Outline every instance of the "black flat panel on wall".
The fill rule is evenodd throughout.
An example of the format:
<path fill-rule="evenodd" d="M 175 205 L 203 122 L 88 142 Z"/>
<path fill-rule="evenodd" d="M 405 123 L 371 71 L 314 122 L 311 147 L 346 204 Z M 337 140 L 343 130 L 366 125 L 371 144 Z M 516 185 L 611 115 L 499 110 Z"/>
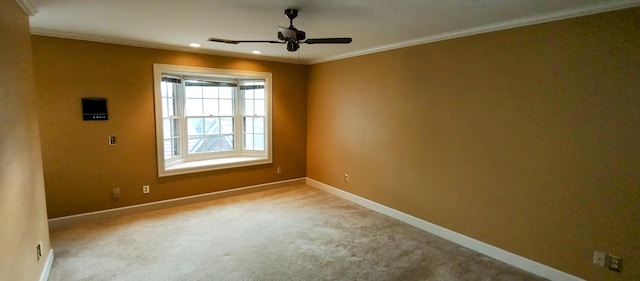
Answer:
<path fill-rule="evenodd" d="M 101 121 L 108 120 L 107 105 L 107 98 L 82 98 L 83 120 L 88 121 Z"/>

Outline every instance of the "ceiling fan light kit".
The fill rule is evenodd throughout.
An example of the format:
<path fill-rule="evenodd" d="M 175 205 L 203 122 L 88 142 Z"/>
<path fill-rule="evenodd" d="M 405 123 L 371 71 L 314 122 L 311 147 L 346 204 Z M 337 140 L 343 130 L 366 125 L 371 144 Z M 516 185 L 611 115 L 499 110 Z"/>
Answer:
<path fill-rule="evenodd" d="M 309 44 L 348 44 L 352 42 L 352 38 L 347 37 L 335 38 L 314 38 L 306 39 L 306 34 L 304 31 L 296 29 L 293 25 L 293 20 L 298 16 L 298 10 L 290 8 L 285 10 L 285 15 L 289 18 L 290 22 L 289 27 L 278 27 L 278 31 L 277 35 L 278 41 L 272 40 L 233 40 L 217 38 L 209 38 L 208 41 L 228 44 L 251 43 L 263 43 L 282 44 L 286 44 L 288 51 L 293 52 L 297 51 L 300 47 L 300 43 Z"/>

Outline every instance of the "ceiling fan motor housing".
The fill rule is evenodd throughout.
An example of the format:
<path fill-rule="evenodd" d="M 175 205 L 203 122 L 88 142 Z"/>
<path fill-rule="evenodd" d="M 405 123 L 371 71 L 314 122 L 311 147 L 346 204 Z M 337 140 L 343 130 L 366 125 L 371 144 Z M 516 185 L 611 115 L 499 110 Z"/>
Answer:
<path fill-rule="evenodd" d="M 304 31 L 296 30 L 296 40 L 305 40 L 306 38 L 306 33 Z"/>
<path fill-rule="evenodd" d="M 280 27 L 280 31 L 276 34 L 279 40 L 288 41 L 301 41 L 306 39 L 306 33 L 303 31 L 301 31 L 291 27 L 289 28 Z"/>
<path fill-rule="evenodd" d="M 287 50 L 291 52 L 294 52 L 298 50 L 299 48 L 300 47 L 298 42 L 294 41 L 288 41 L 287 44 Z"/>

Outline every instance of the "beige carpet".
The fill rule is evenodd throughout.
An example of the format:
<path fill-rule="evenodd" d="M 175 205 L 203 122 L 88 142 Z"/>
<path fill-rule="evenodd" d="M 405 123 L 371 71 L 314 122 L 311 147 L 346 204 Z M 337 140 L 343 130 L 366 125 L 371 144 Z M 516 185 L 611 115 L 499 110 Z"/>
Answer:
<path fill-rule="evenodd" d="M 430 234 L 327 193 L 307 186 L 297 186 L 145 213 L 52 229 L 51 237 L 55 258 L 49 281 L 93 280 L 357 280 L 545 280 L 446 241 Z"/>

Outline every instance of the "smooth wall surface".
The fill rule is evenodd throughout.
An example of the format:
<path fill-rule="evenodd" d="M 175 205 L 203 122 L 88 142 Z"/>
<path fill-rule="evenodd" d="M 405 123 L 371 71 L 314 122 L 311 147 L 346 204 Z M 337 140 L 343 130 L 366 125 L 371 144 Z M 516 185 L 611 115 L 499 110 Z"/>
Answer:
<path fill-rule="evenodd" d="M 306 176 L 306 101 L 307 67 L 302 65 L 285 64 L 125 46 L 39 36 L 32 36 L 34 52 L 36 87 L 38 97 L 47 203 L 50 218 L 58 217 L 242 187 Z M 153 63 L 267 72 L 271 72 L 273 79 L 273 164 L 159 178 L 157 174 L 153 87 Z M 109 121 L 82 121 L 81 100 L 84 96 L 107 98 Z M 121 199 L 111 200 L 111 194 L 113 188 L 121 188 Z M 117 136 L 118 144 L 110 147 L 107 141 L 110 135 Z M 150 194 L 142 194 L 142 185 L 150 185 Z M 275 173 L 278 166 L 282 168 L 282 174 Z"/>
<path fill-rule="evenodd" d="M 38 280 L 43 269 L 50 250 L 39 134 L 38 128 L 35 93 L 33 83 L 33 68 L 28 17 L 14 0 L 0 0 L 0 73 L 0 230 L 0 280 Z M 36 246 L 42 241 L 42 258 L 38 261 L 36 254 Z"/>
<path fill-rule="evenodd" d="M 307 176 L 506 250 L 588 280 L 640 280 L 640 125 L 640 9 L 637 8 L 472 36 L 314 65 L 309 71 Z M 624 257 L 624 268 L 621 274 L 591 264 L 594 250 L 610 252 Z M 344 173 L 349 174 L 349 183 L 343 180 Z"/>

